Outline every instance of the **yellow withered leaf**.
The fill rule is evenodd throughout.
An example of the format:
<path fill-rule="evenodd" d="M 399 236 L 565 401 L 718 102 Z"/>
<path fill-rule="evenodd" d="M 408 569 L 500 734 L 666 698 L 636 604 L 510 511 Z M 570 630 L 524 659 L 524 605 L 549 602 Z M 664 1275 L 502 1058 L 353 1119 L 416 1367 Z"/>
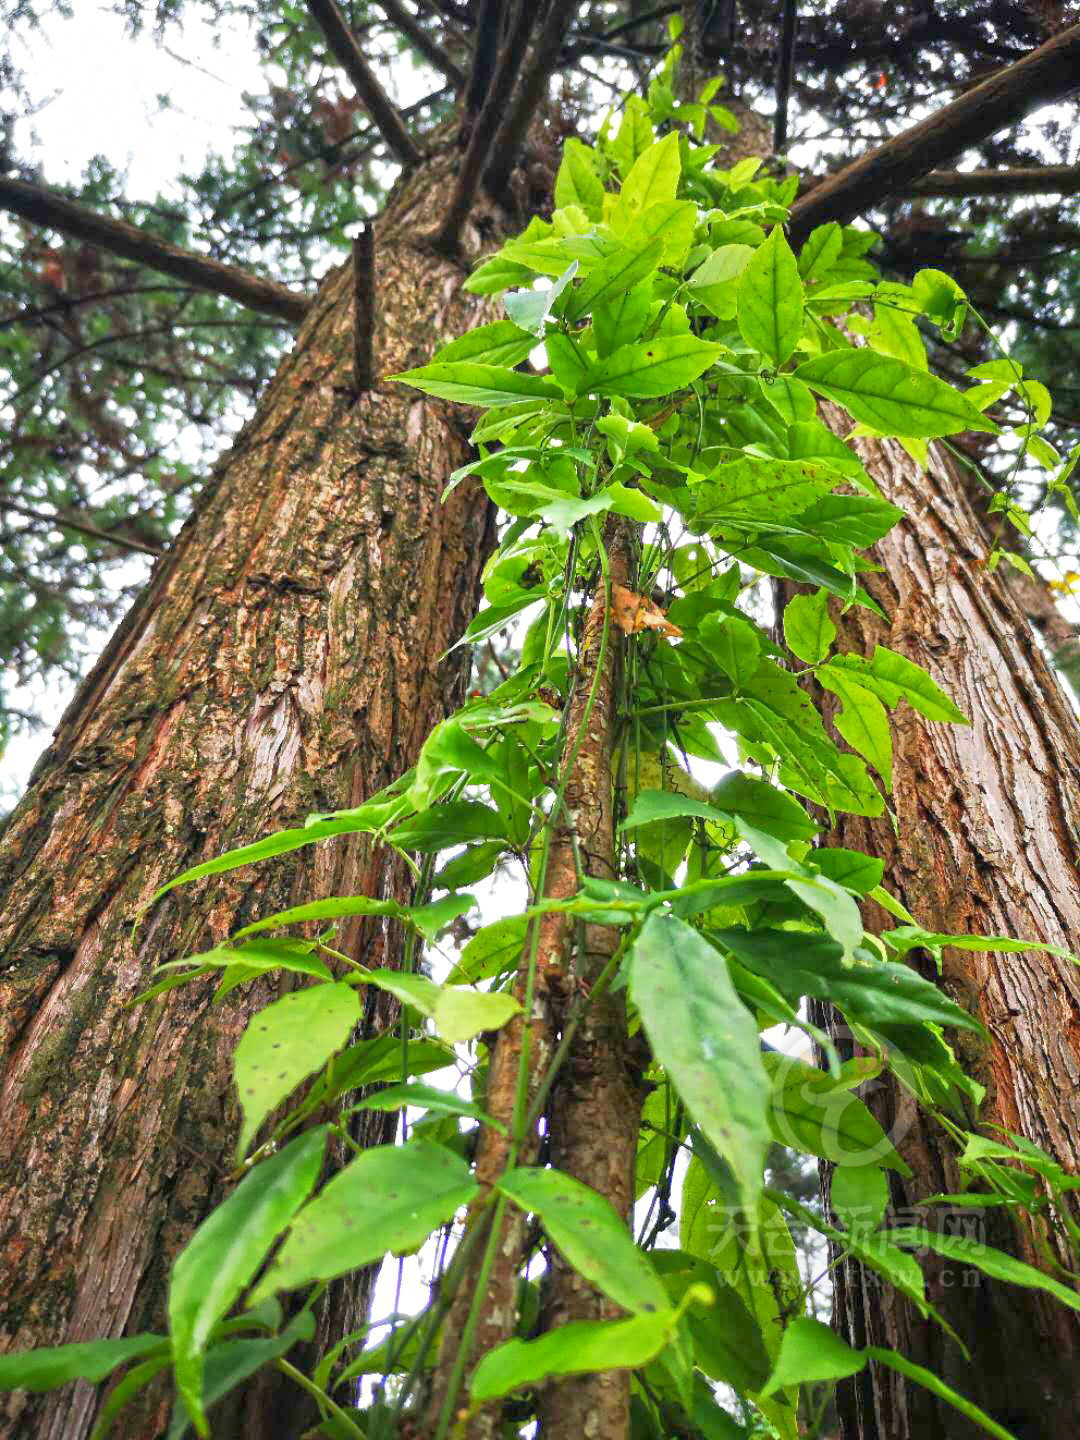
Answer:
<path fill-rule="evenodd" d="M 682 631 L 668 620 L 664 611 L 649 598 L 634 592 L 618 584 L 612 584 L 612 617 L 614 624 L 626 634 L 635 634 L 647 629 L 653 629 L 670 638 L 682 638 Z"/>

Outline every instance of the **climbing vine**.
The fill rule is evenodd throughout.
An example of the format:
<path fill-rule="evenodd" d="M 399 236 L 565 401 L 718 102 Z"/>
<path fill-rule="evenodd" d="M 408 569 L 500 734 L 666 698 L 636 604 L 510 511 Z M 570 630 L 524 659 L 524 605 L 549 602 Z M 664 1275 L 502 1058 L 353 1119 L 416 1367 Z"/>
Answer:
<path fill-rule="evenodd" d="M 468 277 L 470 291 L 503 295 L 504 317 L 454 338 L 426 365 L 390 379 L 482 412 L 472 436 L 478 457 L 448 481 L 483 485 L 505 520 L 484 580 L 485 604 L 461 640 L 477 644 L 513 625 L 519 644 L 511 673 L 434 730 L 413 769 L 356 809 L 323 815 L 192 868 L 157 894 L 337 836 L 362 833 L 402 854 L 416 877 L 415 904 L 359 896 L 325 897 L 258 919 L 209 952 L 170 962 L 141 999 L 215 976 L 214 1000 L 266 973 L 292 972 L 294 987 L 255 1016 L 236 1047 L 237 1183 L 172 1265 L 168 1334 L 109 1339 L 0 1358 L 0 1385 L 17 1389 L 116 1377 L 95 1434 L 105 1436 L 139 1389 L 170 1368 L 177 1391 L 170 1436 L 211 1434 L 212 1405 L 264 1366 L 278 1366 L 313 1397 L 322 1436 L 510 1436 L 539 1416 L 544 1433 L 650 1436 L 818 1435 L 832 1385 L 874 1360 L 929 1388 L 993 1436 L 1008 1433 L 935 1375 L 889 1349 L 854 1349 L 815 1318 L 788 1225 L 808 1226 L 893 1286 L 938 1324 L 914 1252 L 933 1252 L 1080 1307 L 1050 1239 L 1080 1240 L 1061 1194 L 1077 1183 L 1023 1138 L 978 1130 L 981 1090 L 960 1065 L 949 1038 L 980 1023 L 905 960 L 913 949 L 940 960 L 943 947 L 1044 950 L 1042 943 L 928 933 L 885 888 L 874 856 L 819 844 L 834 813 L 886 816 L 891 784 L 890 710 L 908 704 L 933 723 L 967 723 L 924 670 L 882 645 L 870 657 L 836 651 L 836 616 L 852 605 L 882 613 L 859 579 L 875 568 L 865 552 L 903 517 L 883 498 L 848 439 L 892 436 L 925 466 L 930 444 L 964 431 L 1000 432 L 986 410 L 1011 390 L 1029 418 L 1011 437 L 1062 490 L 1068 469 L 1040 434 L 1050 400 L 1004 352 L 955 389 L 928 370 L 923 333 L 957 339 L 970 315 L 961 287 L 935 268 L 902 285 L 878 280 L 868 231 L 825 223 L 793 254 L 783 228 L 798 179 L 771 177 L 755 159 L 725 169 L 705 125 L 731 125 L 711 82 L 692 105 L 673 102 L 675 52 L 645 100 L 633 95 L 591 145 L 566 141 L 550 220 L 536 218 Z M 889 1171 L 908 1167 L 855 1089 L 886 1069 L 951 1135 L 970 1190 L 926 1205 L 1013 1205 L 1034 1218 L 1045 1249 L 1042 1270 L 937 1225 L 887 1219 Z M 314 1333 L 313 1308 L 334 1278 L 449 1235 L 426 1310 L 374 1321 L 303 1372 L 288 1355 Z M 440 982 L 422 949 L 478 907 L 476 890 L 498 869 L 517 873 L 525 906 L 473 932 Z M 767 1150 L 775 1140 L 836 1165 L 825 1216 L 765 1183 Z M 322 1184 L 330 1137 L 350 1145 L 349 1114 L 369 1107 L 418 1115 L 400 1142 L 363 1150 Z M 376 915 L 408 935 L 395 968 L 367 969 L 335 947 L 336 923 Z M 373 985 L 401 1002 L 397 1034 L 359 1034 L 364 990 Z M 854 1059 L 805 1019 L 805 999 L 830 1000 L 848 1025 Z M 760 1033 L 777 1025 L 806 1033 L 821 1066 L 773 1050 Z M 880 936 L 864 932 L 859 902 L 876 901 L 897 923 Z M 769 629 L 768 576 L 799 586 Z M 822 399 L 846 409 L 854 428 L 842 439 L 818 417 Z M 834 737 L 813 702 L 814 687 L 835 697 Z M 356 1405 L 361 1376 L 377 1377 L 376 1400 Z M 1005 487 L 994 507 L 1027 526 Z M 677 1217 L 678 1248 L 656 1245 Z M 464 1080 L 432 1083 L 457 1063 Z"/>

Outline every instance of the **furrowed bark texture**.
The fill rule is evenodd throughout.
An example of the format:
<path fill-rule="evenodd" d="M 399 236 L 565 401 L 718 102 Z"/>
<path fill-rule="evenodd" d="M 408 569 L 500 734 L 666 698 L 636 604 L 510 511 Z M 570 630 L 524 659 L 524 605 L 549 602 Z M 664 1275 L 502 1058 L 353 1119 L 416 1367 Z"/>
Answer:
<path fill-rule="evenodd" d="M 972 721 L 969 727 L 928 723 L 904 705 L 894 714 L 894 796 L 900 834 L 886 821 L 842 816 L 830 842 L 862 849 L 885 859 L 885 883 L 929 930 L 1009 935 L 1077 948 L 1080 943 L 1080 886 L 1076 877 L 1080 826 L 1080 736 L 1074 714 L 1001 573 L 987 571 L 987 537 L 961 477 L 945 454 L 936 451 L 929 474 L 921 472 L 896 442 L 853 442 L 887 498 L 906 509 L 906 517 L 874 552 L 885 573 L 866 582 L 891 618 L 887 627 L 861 608 L 839 619 L 840 646 L 869 654 L 880 641 L 923 665 Z M 957 1346 L 857 1265 L 845 1263 L 836 1274 L 835 1320 L 852 1343 L 890 1346 L 936 1372 L 1023 1440 L 1080 1436 L 1076 1398 L 1080 1329 L 1075 1313 L 1026 1289 L 996 1284 L 970 1269 L 928 1258 L 928 1295 L 972 1349 L 975 1364 L 966 1365 Z M 1080 970 L 1046 954 L 983 954 L 947 950 L 942 985 L 990 1031 L 989 1044 L 953 1036 L 959 1058 L 988 1090 L 981 1118 L 1022 1134 L 1049 1151 L 1071 1173 L 1080 1169 Z M 977 1433 L 955 1411 L 877 1367 L 841 1387 L 844 1440 L 966 1440 Z M 868 1098 L 915 1174 L 911 1183 L 892 1177 L 894 1209 L 906 1210 L 930 1194 L 963 1188 L 951 1141 L 890 1083 Z M 1031 1234 L 1010 1229 L 988 1209 L 983 1238 L 1037 1264 Z M 877 931 L 897 923 L 873 905 L 866 907 L 867 928 Z M 841 412 L 825 405 L 824 418 L 841 435 L 851 426 Z M 934 966 L 924 957 L 923 974 L 935 979 Z"/>
<path fill-rule="evenodd" d="M 552 1092 L 548 1122 L 552 1164 L 603 1194 L 628 1225 L 633 1204 L 636 1149 L 644 1094 L 640 1081 L 641 1067 L 630 1050 L 623 993 L 607 989 L 589 1004 Z M 616 736 L 617 679 L 620 643 L 613 629 L 576 770 L 566 793 L 566 809 L 572 818 L 583 868 L 588 874 L 605 879 L 616 878 L 612 766 Z M 630 1372 L 622 1369 L 550 1382 L 540 1400 L 541 1433 L 546 1437 L 581 1436 L 588 1440 L 619 1440 L 630 1433 Z M 545 1331 L 576 1321 L 619 1318 L 624 1312 L 586 1281 L 549 1244 L 543 1289 L 542 1322 Z M 574 980 L 580 986 L 593 984 L 615 952 L 619 933 L 611 926 L 585 925 L 582 945 L 574 953 Z M 633 574 L 633 537 L 630 522 L 613 516 L 605 531 L 613 584 L 629 587 Z M 604 621 L 603 596 L 593 608 L 583 646 L 583 680 L 595 669 Z M 572 850 L 564 858 L 574 894 L 577 888 Z"/>
<path fill-rule="evenodd" d="M 0 1347 L 5 1350 L 162 1328 L 167 1266 L 224 1191 L 237 1126 L 229 1057 L 250 1013 L 276 993 L 272 981 L 237 992 L 211 1012 L 207 981 L 126 1010 L 158 963 L 202 950 L 245 921 L 298 901 L 338 893 L 405 894 L 406 877 L 365 843 L 334 841 L 169 894 L 146 915 L 133 939 L 132 922 L 158 886 L 189 866 L 321 810 L 355 805 L 410 765 L 431 726 L 459 700 L 464 666 L 437 660 L 468 622 L 494 530 L 489 505 L 471 484 L 440 505 L 445 475 L 468 457 L 460 422 L 446 406 L 390 384 L 359 395 L 353 389 L 349 266 L 325 280 L 297 342 L 185 529 L 71 706 L 0 841 L 0 1038 Z M 376 234 L 378 376 L 424 362 L 437 344 L 488 318 L 489 303 L 463 293 L 460 269 L 410 241 L 435 224 L 453 184 L 449 150 L 401 186 Z M 46 1396 L 4 1396 L 0 1436 L 82 1440 L 99 1406 L 93 1388 L 83 1383 Z M 397 964 L 399 936 L 373 923 L 343 933 L 348 951 L 369 964 Z M 344 1333 L 366 1305 L 368 1282 L 359 1279 L 323 1317 L 322 1337 Z M 162 1433 L 169 1409 L 162 1392 L 123 1433 L 138 1440 Z M 245 1434 L 288 1433 L 250 1418 Z M 377 1030 L 393 1016 L 377 1005 L 366 1021 Z M 361 1141 L 386 1139 L 381 1116 Z"/>
<path fill-rule="evenodd" d="M 564 750 L 571 768 L 565 788 L 563 816 L 552 835 L 543 894 L 547 900 L 569 899 L 579 890 L 575 847 L 586 872 L 612 879 L 614 854 L 611 781 L 619 636 L 609 623 L 605 646 L 606 600 L 601 588 L 586 619 L 568 702 Z M 589 1009 L 568 1061 L 579 1094 L 556 1102 L 549 1122 L 553 1162 L 604 1192 L 627 1213 L 632 1199 L 633 1164 L 641 1100 L 623 1061 L 626 1037 L 615 1038 L 616 1022 L 624 1028 L 620 1009 L 605 996 Z M 534 1102 L 549 1066 L 570 976 L 567 965 L 575 932 L 566 915 L 551 912 L 540 918 L 527 1061 L 526 1108 Z M 616 1440 L 626 1429 L 629 1411 L 629 1376 L 597 1376 L 558 1387 L 546 1397 L 545 1434 L 603 1436 Z M 469 1359 L 477 1358 L 512 1337 L 517 1319 L 517 1289 L 527 1230 L 525 1214 L 507 1206 Z M 480 1267 L 483 1240 L 471 1259 L 450 1309 L 429 1402 L 429 1434 L 435 1431 L 464 1336 Z M 512 1129 L 526 1026 L 520 1017 L 500 1031 L 495 1044 L 486 1099 L 487 1111 Z M 606 1302 L 588 1286 L 585 1294 L 562 1266 L 556 1290 L 545 1305 L 545 1328 L 565 1320 L 570 1305 L 601 1308 Z M 482 1131 L 476 1174 L 486 1192 L 506 1169 L 512 1141 L 487 1127 Z M 616 520 L 605 527 L 613 584 L 627 585 L 632 557 L 629 529 Z M 587 984 L 611 954 L 611 927 L 588 926 L 585 957 L 575 976 Z M 497 1404 L 481 1410 L 469 1423 L 465 1440 L 489 1440 L 498 1433 L 500 1408 Z M 525 1002 L 532 943 L 527 940 L 514 991 Z M 517 1152 L 518 1164 L 535 1163 L 539 1140 L 534 1127 Z M 480 1202 L 469 1217 L 470 1228 L 491 1224 L 492 1209 Z M 575 1428 L 578 1413 L 595 1412 L 600 1405 L 602 1424 Z M 582 1138 L 576 1126 L 612 1126 Z M 630 1134 L 628 1160 L 612 1159 L 626 1151 L 624 1131 Z M 613 1046 L 610 1056 L 599 1053 L 604 1042 Z M 585 1091 L 595 1084 L 591 1106 Z"/>

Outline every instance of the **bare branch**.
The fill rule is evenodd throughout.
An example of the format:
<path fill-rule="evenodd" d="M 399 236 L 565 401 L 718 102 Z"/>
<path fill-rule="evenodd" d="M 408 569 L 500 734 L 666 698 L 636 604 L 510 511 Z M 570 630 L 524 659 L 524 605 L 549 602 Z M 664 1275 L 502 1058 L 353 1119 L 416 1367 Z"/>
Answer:
<path fill-rule="evenodd" d="M 422 153 L 407 131 L 399 113 L 364 58 L 352 33 L 334 0 L 307 0 L 307 7 L 323 34 L 332 53 L 344 70 L 349 80 L 392 152 L 403 165 L 412 166 L 421 162 Z"/>
<path fill-rule="evenodd" d="M 1040 194 L 1058 194 L 1068 197 L 1080 194 L 1080 165 L 1057 165 L 1041 167 L 1018 167 L 1006 169 L 983 169 L 971 171 L 935 171 L 899 190 L 898 195 L 924 197 L 963 197 L 979 195 Z"/>
<path fill-rule="evenodd" d="M 464 97 L 464 112 L 470 121 L 480 114 L 490 92 L 498 59 L 499 38 L 502 25 L 504 0 L 480 0 L 477 20 L 474 27 L 472 40 L 473 50 L 470 71 Z M 519 4 L 519 14 L 523 7 Z"/>
<path fill-rule="evenodd" d="M 37 225 L 48 227 L 78 240 L 87 241 L 107 251 L 216 294 L 224 295 L 255 311 L 298 325 L 310 308 L 311 297 L 279 284 L 255 277 L 244 270 L 165 242 L 126 222 L 111 219 L 40 186 L 8 176 L 0 177 L 0 206 Z"/>
<path fill-rule="evenodd" d="M 510 99 L 516 77 L 524 59 L 529 35 L 536 11 L 532 0 L 522 0 L 516 7 L 511 29 L 501 50 L 480 113 L 476 118 L 444 221 L 432 238 L 435 248 L 449 255 L 456 252 L 461 227 L 474 202 L 481 176 L 497 142 L 497 127 Z M 567 0 L 562 0 L 562 8 L 567 8 Z"/>
<path fill-rule="evenodd" d="M 567 28 L 579 4 L 579 0 L 552 0 L 514 99 L 494 138 L 490 151 L 491 161 L 484 175 L 484 185 L 494 196 L 504 193 L 510 172 L 523 143 L 530 124 L 542 100 L 550 76 L 556 67 Z M 522 0 L 522 8 L 526 8 L 530 0 Z"/>
<path fill-rule="evenodd" d="M 1065 30 L 1018 62 L 999 71 L 928 118 L 865 155 L 819 185 L 792 208 L 791 231 L 796 242 L 805 238 L 813 227 L 830 220 L 847 221 L 925 175 L 939 165 L 1005 127 L 1011 126 L 1042 104 L 1062 98 L 1080 87 L 1080 25 Z"/>
<path fill-rule="evenodd" d="M 396 27 L 407 36 L 433 67 L 437 69 L 454 85 L 459 88 L 464 84 L 464 73 L 399 0 L 378 0 L 380 7 Z"/>

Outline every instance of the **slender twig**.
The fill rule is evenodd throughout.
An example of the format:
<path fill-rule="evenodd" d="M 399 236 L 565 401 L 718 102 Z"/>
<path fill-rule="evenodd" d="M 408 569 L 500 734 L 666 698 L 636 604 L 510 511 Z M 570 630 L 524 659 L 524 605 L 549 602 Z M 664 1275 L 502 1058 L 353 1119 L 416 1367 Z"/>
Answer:
<path fill-rule="evenodd" d="M 374 268 L 374 233 L 370 222 L 365 222 L 358 236 L 354 237 L 352 252 L 353 293 L 354 385 L 358 395 L 372 389 L 374 375 L 373 338 L 376 295 Z"/>
<path fill-rule="evenodd" d="M 354 36 L 334 0 L 307 0 L 307 7 L 323 34 L 332 53 L 344 70 L 349 80 L 393 154 L 404 166 L 417 165 L 422 158 L 422 152 L 409 134 L 398 111 L 364 58 Z"/>
<path fill-rule="evenodd" d="M 1080 24 L 1064 31 L 1016 63 L 996 73 L 926 119 L 873 150 L 819 185 L 792 208 L 790 227 L 794 239 L 801 242 L 815 226 L 830 220 L 848 221 L 1004 127 L 1016 124 L 1034 108 L 1064 97 L 1080 86 Z"/>
<path fill-rule="evenodd" d="M 7 176 L 0 178 L 0 206 L 34 223 L 57 231 L 186 282 L 202 290 L 224 295 L 256 311 L 297 324 L 306 316 L 312 298 L 280 284 L 258 278 L 244 270 L 170 244 L 127 222 L 112 219 L 36 184 Z"/>
<path fill-rule="evenodd" d="M 549 78 L 557 64 L 567 27 L 581 0 L 551 0 L 551 4 L 510 108 L 500 125 L 490 149 L 490 162 L 484 174 L 484 184 L 492 195 L 502 195 L 505 191 L 508 178 L 531 122 L 541 102 Z"/>
<path fill-rule="evenodd" d="M 774 151 L 781 155 L 787 147 L 788 121 L 788 111 L 793 73 L 798 13 L 797 0 L 784 0 L 781 37 L 776 76 L 776 109 L 774 123 Z"/>
<path fill-rule="evenodd" d="M 439 70 L 456 88 L 464 84 L 464 73 L 449 56 L 399 0 L 378 0 L 378 4 L 399 31 L 406 35 L 432 66 Z"/>

